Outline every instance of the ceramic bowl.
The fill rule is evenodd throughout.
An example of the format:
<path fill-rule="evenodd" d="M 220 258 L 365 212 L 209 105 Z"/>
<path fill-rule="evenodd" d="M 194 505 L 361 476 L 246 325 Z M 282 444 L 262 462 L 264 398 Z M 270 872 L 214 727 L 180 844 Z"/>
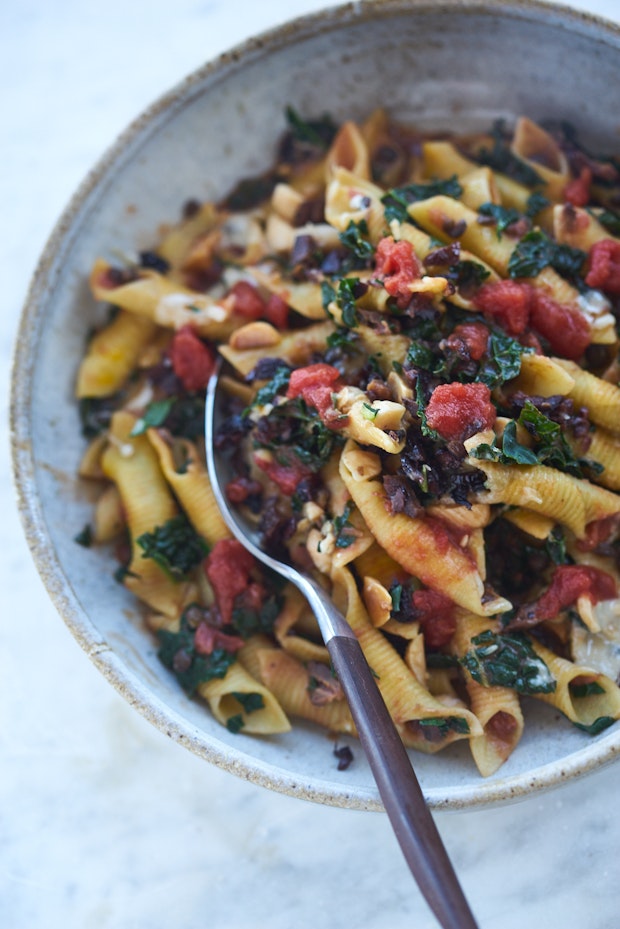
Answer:
<path fill-rule="evenodd" d="M 386 0 L 350 4 L 300 19 L 251 40 L 200 69 L 139 117 L 96 165 L 63 214 L 43 254 L 24 309 L 15 356 L 12 410 L 14 464 L 23 521 L 36 563 L 57 609 L 94 664 L 137 710 L 174 739 L 207 760 L 256 783 L 307 799 L 357 809 L 382 809 L 378 795 L 360 748 L 350 769 L 339 773 L 326 735 L 300 723 L 289 735 L 264 739 L 231 734 L 214 722 L 205 706 L 189 700 L 160 661 L 134 601 L 112 578 L 113 565 L 103 553 L 75 545 L 74 535 L 89 521 L 91 501 L 74 474 L 83 449 L 72 386 L 88 329 L 100 317 L 85 283 L 94 257 L 152 246 L 159 224 L 176 219 L 187 197 L 215 198 L 241 178 L 265 170 L 274 158 L 274 138 L 284 129 L 284 108 L 290 104 L 301 114 L 322 114 L 327 107 L 336 119 L 361 117 L 377 105 L 422 128 L 486 129 L 496 117 L 566 118 L 595 145 L 618 151 L 616 98 L 609 90 L 620 86 L 620 30 L 599 20 L 562 8 L 527 2 L 470 2 L 466 0 Z M 438 756 L 415 755 L 414 762 L 429 804 L 436 809 L 455 809 L 511 800 L 550 787 L 609 762 L 620 749 L 620 723 L 594 739 L 579 732 L 544 706 L 528 707 L 524 738 L 513 756 L 494 778 L 481 779 L 463 742 Z"/>

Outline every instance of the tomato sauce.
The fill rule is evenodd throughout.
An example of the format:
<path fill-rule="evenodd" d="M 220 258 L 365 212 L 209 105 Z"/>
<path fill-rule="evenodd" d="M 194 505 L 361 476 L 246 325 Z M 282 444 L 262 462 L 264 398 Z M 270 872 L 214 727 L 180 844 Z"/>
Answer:
<path fill-rule="evenodd" d="M 425 643 L 430 647 L 437 648 L 446 645 L 450 640 L 456 629 L 455 603 L 440 592 L 428 589 L 421 589 L 414 592 L 412 598 L 415 614 L 415 619 L 420 623 L 425 639 Z"/>
<path fill-rule="evenodd" d="M 606 572 L 592 566 L 578 565 L 561 565 L 556 568 L 551 584 L 537 602 L 535 608 L 536 617 L 540 620 L 554 619 L 562 610 L 574 604 L 578 598 L 585 595 L 595 604 L 602 600 L 614 599 L 617 595 L 617 584 L 613 577 Z"/>

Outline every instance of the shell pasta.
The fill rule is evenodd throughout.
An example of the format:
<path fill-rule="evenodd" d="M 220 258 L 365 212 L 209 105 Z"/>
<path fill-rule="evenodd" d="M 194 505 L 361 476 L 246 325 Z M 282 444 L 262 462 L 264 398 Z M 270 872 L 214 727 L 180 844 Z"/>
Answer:
<path fill-rule="evenodd" d="M 355 631 L 405 746 L 434 754 L 465 742 L 482 777 L 492 776 L 519 748 L 526 704 L 547 703 L 588 739 L 619 720 L 620 558 L 620 213 L 619 161 L 590 153 L 565 126 L 540 125 L 525 117 L 474 135 L 425 134 L 377 110 L 362 122 L 304 118 L 289 108 L 275 163 L 260 176 L 244 179 L 216 203 L 187 200 L 180 218 L 151 249 L 120 265 L 95 255 L 89 282 L 94 299 L 110 307 L 109 320 L 91 336 L 78 372 L 76 394 L 87 444 L 79 475 L 101 488 L 90 528 L 78 534 L 81 544 L 113 545 L 119 559 L 118 580 L 141 601 L 161 659 L 189 695 L 202 700 L 230 732 L 282 739 L 296 718 L 354 738 L 356 729 L 313 617 L 299 592 L 261 568 L 229 533 L 214 500 L 204 462 L 204 393 L 219 353 L 226 362 L 227 415 L 214 441 L 233 467 L 226 495 L 254 521 L 266 549 L 316 574 Z"/>

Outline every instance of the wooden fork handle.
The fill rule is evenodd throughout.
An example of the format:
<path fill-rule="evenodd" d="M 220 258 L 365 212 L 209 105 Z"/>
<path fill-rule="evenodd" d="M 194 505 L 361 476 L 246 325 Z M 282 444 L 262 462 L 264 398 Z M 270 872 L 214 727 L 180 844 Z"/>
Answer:
<path fill-rule="evenodd" d="M 385 704 L 372 671 L 369 667 L 358 641 L 349 635 L 335 635 L 327 643 L 331 660 L 349 704 L 359 737 L 375 779 L 383 803 L 408 865 L 431 909 L 444 929 L 478 929 L 423 794 L 407 753 Z"/>

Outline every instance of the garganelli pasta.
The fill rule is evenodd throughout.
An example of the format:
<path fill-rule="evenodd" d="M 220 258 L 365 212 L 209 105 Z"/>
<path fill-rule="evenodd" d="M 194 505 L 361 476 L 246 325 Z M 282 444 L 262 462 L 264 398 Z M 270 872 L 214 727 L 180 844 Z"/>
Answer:
<path fill-rule="evenodd" d="M 119 266 L 98 256 L 89 279 L 93 296 L 111 308 L 108 319 L 89 341 L 76 387 L 87 444 L 79 475 L 102 486 L 91 524 L 77 540 L 116 547 L 119 580 L 141 600 L 162 660 L 189 694 L 200 696 L 229 731 L 267 735 L 286 732 L 300 716 L 335 733 L 354 734 L 354 725 L 311 611 L 297 590 L 266 571 L 230 535 L 216 506 L 204 462 L 204 393 L 218 353 L 227 361 L 228 410 L 215 442 L 235 467 L 226 495 L 252 517 L 267 549 L 318 575 L 355 631 L 405 745 L 431 753 L 466 739 L 481 775 L 489 776 L 509 758 L 524 731 L 523 701 L 545 701 L 587 734 L 597 734 L 620 718 L 620 375 L 618 317 L 620 306 L 620 161 L 588 152 L 567 124 L 542 126 L 525 117 L 469 136 L 426 135 L 375 110 L 364 122 L 304 119 L 290 108 L 274 165 L 259 177 L 244 179 L 218 203 L 186 202 L 181 219 L 154 248 Z"/>

